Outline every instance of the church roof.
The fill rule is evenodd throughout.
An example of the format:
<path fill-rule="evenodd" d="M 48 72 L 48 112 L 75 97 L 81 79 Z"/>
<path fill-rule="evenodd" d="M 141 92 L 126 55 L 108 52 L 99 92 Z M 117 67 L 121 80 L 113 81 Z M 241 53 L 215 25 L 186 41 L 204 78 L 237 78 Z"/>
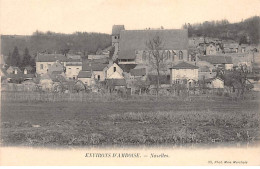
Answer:
<path fill-rule="evenodd" d="M 163 43 L 162 48 L 166 50 L 168 49 L 173 50 L 187 50 L 188 48 L 188 31 L 185 29 L 171 29 L 167 30 L 161 29 L 163 30 L 125 30 L 120 32 L 119 49 L 119 59 L 135 59 L 135 51 L 138 50 L 149 50 L 146 45 L 146 42 L 153 38 L 153 37 L 158 36 L 160 37 Z"/>
<path fill-rule="evenodd" d="M 119 35 L 121 30 L 125 30 L 124 25 L 113 25 L 112 30 L 112 35 Z"/>

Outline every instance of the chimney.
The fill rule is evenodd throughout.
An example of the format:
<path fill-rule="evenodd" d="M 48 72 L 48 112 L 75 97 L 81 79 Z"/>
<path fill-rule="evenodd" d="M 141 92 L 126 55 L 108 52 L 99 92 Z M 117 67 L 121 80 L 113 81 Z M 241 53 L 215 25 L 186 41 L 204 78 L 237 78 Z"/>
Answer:
<path fill-rule="evenodd" d="M 24 74 L 27 74 L 27 69 L 24 69 Z"/>
<path fill-rule="evenodd" d="M 15 69 L 14 74 L 17 74 L 17 69 Z"/>

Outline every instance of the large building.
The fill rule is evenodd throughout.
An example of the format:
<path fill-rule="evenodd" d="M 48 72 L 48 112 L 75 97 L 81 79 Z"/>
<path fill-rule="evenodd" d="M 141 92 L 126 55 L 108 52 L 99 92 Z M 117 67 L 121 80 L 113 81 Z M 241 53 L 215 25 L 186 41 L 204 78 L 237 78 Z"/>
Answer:
<path fill-rule="evenodd" d="M 149 67 L 152 56 L 151 55 L 151 49 L 148 48 L 147 43 L 155 37 L 159 37 L 162 42 L 159 52 L 164 55 L 165 61 L 168 65 L 167 68 L 168 68 L 182 61 L 190 62 L 191 60 L 188 55 L 188 31 L 185 29 L 156 29 L 134 30 L 125 30 L 124 25 L 114 25 L 112 31 L 112 45 L 115 46 L 115 56 L 118 60 L 119 65 L 128 64 L 144 65 L 144 67 Z M 118 50 L 117 46 L 118 44 Z"/>

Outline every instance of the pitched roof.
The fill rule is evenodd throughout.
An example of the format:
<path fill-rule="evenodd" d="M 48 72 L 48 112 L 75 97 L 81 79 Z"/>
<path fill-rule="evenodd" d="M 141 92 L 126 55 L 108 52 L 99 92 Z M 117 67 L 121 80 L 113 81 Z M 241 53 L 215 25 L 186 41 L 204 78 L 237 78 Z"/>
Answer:
<path fill-rule="evenodd" d="M 98 63 L 92 62 L 94 63 L 90 62 L 83 62 L 82 67 L 82 71 L 92 71 L 90 70 L 95 71 L 103 71 L 104 69 L 107 65 L 107 64 Z"/>
<path fill-rule="evenodd" d="M 112 35 L 119 35 L 121 30 L 125 30 L 124 25 L 113 25 L 112 30 Z"/>
<path fill-rule="evenodd" d="M 130 72 L 131 76 L 142 76 L 146 75 L 146 69 L 144 68 L 140 68 L 142 69 L 131 69 Z"/>
<path fill-rule="evenodd" d="M 173 67 L 169 69 L 197 69 L 200 67 L 184 62 L 182 62 L 176 65 L 172 66 Z"/>
<path fill-rule="evenodd" d="M 67 61 L 67 57 L 65 55 L 59 54 L 38 54 L 36 58 L 36 62 L 54 62 L 58 60 L 62 62 L 63 62 Z"/>
<path fill-rule="evenodd" d="M 219 55 L 221 56 L 213 55 L 209 55 L 207 56 L 199 56 L 200 59 L 204 61 L 206 61 L 212 64 L 232 64 L 233 62 L 232 63 L 232 58 L 229 56 L 223 56 Z"/>
<path fill-rule="evenodd" d="M 80 71 L 78 75 L 78 78 L 91 78 L 92 75 L 91 72 L 84 71 Z"/>
<path fill-rule="evenodd" d="M 138 50 L 149 50 L 146 45 L 146 42 L 153 38 L 154 36 L 158 35 L 161 39 L 163 43 L 162 47 L 166 50 L 166 49 L 177 50 L 183 50 L 188 49 L 188 31 L 185 29 L 170 29 L 168 30 L 125 30 L 120 32 L 119 49 L 118 58 L 121 59 L 135 59 L 135 51 Z"/>
<path fill-rule="evenodd" d="M 118 64 L 118 65 L 123 71 L 124 72 L 125 72 L 129 73 L 131 69 L 133 69 L 138 65 L 136 64 Z"/>
<path fill-rule="evenodd" d="M 66 66 L 82 66 L 82 63 L 67 63 Z"/>
<path fill-rule="evenodd" d="M 126 86 L 126 80 L 124 79 L 106 79 L 107 84 L 109 84 L 113 86 Z"/>

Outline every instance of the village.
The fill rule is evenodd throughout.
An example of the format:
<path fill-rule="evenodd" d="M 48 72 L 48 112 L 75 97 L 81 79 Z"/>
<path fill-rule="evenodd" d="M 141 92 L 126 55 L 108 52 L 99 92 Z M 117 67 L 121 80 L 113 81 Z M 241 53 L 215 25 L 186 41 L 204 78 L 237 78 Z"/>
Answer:
<path fill-rule="evenodd" d="M 155 29 L 147 28 L 143 30 L 126 30 L 124 25 L 113 25 L 111 36 L 111 45 L 107 48 L 99 50 L 94 54 L 90 54 L 85 58 L 78 52 L 69 52 L 65 54 L 53 53 L 37 53 L 35 60 L 35 67 L 30 66 L 20 67 L 10 66 L 4 63 L 4 59 L 2 59 L 1 74 L 1 91 L 51 92 L 58 93 L 93 92 L 110 92 L 123 93 L 128 95 L 141 94 L 147 94 L 156 95 L 158 84 L 158 94 L 167 95 L 179 95 L 181 91 L 187 91 L 191 93 L 202 93 L 206 91 L 221 91 L 223 96 L 226 93 L 235 93 L 239 95 L 243 89 L 247 90 L 260 91 L 260 83 L 259 46 L 254 45 L 242 44 L 232 40 L 222 40 L 217 38 L 203 37 L 188 37 L 188 29 L 167 29 L 161 28 Z M 229 75 L 236 71 L 240 71 L 242 66 L 244 73 L 242 83 L 230 81 Z M 156 37 L 163 43 L 159 48 L 150 49 L 147 43 Z M 161 61 L 157 67 L 155 62 L 156 58 L 153 51 L 157 50 Z"/>

